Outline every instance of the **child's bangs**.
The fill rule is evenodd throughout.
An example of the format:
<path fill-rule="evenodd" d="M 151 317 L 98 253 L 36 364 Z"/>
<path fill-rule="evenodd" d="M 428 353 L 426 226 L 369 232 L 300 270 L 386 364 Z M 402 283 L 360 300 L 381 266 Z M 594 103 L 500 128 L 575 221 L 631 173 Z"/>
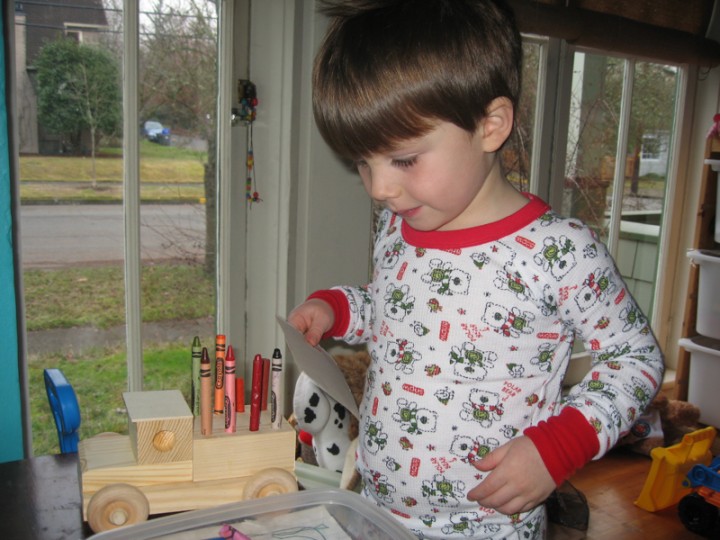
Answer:
<path fill-rule="evenodd" d="M 324 138 L 335 152 L 344 157 L 352 160 L 378 152 L 389 151 L 399 142 L 421 136 L 432 128 L 433 122 L 402 89 L 396 88 L 379 91 L 379 86 L 369 86 L 363 94 L 349 85 L 345 89 L 337 88 L 332 91 L 323 92 L 321 98 L 315 101 L 315 115 L 318 126 Z"/>

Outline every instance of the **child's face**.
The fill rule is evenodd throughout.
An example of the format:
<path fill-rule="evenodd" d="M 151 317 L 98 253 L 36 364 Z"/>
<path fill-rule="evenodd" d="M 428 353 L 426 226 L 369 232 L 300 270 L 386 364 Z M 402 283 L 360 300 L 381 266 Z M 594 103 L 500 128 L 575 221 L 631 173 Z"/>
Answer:
<path fill-rule="evenodd" d="M 357 162 L 357 167 L 369 196 L 398 214 L 414 228 L 423 231 L 462 229 L 486 223 L 488 209 L 483 202 L 488 198 L 480 194 L 489 179 L 500 176 L 497 167 L 493 168 L 494 156 L 484 151 L 480 127 L 473 135 L 449 122 L 441 122 L 425 136 L 401 142 L 392 151 L 373 154 Z"/>

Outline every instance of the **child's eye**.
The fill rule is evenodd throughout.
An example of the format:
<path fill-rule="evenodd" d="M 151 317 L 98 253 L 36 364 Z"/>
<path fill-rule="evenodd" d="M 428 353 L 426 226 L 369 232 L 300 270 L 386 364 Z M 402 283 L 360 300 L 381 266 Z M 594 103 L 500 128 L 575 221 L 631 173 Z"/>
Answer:
<path fill-rule="evenodd" d="M 414 165 L 417 161 L 417 157 L 415 156 L 408 158 L 401 158 L 403 159 L 397 158 L 392 160 L 392 164 L 396 167 L 401 168 L 408 168 Z"/>
<path fill-rule="evenodd" d="M 359 170 L 367 167 L 367 163 L 366 161 L 362 159 L 357 159 L 359 160 L 355 160 L 353 164 L 355 168 Z"/>

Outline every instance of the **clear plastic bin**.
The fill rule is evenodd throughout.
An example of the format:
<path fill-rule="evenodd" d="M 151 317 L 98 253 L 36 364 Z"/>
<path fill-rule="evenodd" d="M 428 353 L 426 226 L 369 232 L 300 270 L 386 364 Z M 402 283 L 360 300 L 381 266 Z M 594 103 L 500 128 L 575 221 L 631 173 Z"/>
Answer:
<path fill-rule="evenodd" d="M 414 540 L 414 536 L 391 517 L 369 503 L 358 494 L 347 490 L 333 489 L 303 491 L 240 502 L 208 509 L 191 511 L 154 519 L 135 525 L 103 532 L 93 536 L 92 540 L 143 540 L 148 539 L 179 540 L 206 540 L 219 538 L 220 527 L 224 524 L 230 524 L 253 540 L 264 540 L 283 536 L 270 536 L 273 532 L 283 534 L 304 532 L 308 538 L 325 538 L 359 540 Z M 301 526 L 307 527 L 304 531 L 297 528 Z M 331 530 L 338 534 L 330 537 Z"/>
<path fill-rule="evenodd" d="M 702 250 L 692 250 L 686 255 L 695 263 L 699 265 L 698 294 L 696 321 L 696 329 L 699 334 L 720 340 L 720 286 L 720 251 Z"/>
<path fill-rule="evenodd" d="M 700 422 L 716 427 L 720 427 L 720 395 L 718 391 L 718 383 L 720 383 L 720 341 L 704 336 L 696 336 L 691 338 L 683 338 L 679 340 L 679 345 L 691 354 L 688 384 L 688 401 L 700 409 Z"/>

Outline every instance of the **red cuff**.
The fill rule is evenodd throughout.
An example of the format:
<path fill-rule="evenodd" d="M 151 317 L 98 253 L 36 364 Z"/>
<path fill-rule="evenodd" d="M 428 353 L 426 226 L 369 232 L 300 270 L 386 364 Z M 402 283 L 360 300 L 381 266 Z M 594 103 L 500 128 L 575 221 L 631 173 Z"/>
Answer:
<path fill-rule="evenodd" d="M 321 337 L 324 339 L 335 337 L 341 337 L 346 334 L 350 320 L 350 312 L 348 300 L 342 292 L 336 289 L 320 290 L 309 295 L 307 299 L 318 299 L 324 301 L 330 305 L 334 314 L 334 325 Z"/>
<path fill-rule="evenodd" d="M 596 431 L 584 416 L 576 409 L 572 407 L 565 407 L 558 416 L 551 417 L 546 421 L 542 421 L 536 426 L 531 426 L 524 431 L 524 435 L 531 439 L 535 445 L 553 479 L 558 486 L 578 469 L 590 461 L 597 453 L 600 447 Z"/>

